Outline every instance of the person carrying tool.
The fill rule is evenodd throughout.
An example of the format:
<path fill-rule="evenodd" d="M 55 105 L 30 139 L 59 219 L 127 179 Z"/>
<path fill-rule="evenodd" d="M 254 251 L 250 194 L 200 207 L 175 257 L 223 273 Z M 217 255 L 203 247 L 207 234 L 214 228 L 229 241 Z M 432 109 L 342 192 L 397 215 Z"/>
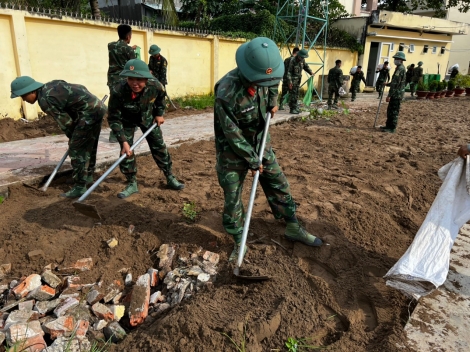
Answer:
<path fill-rule="evenodd" d="M 421 61 L 418 62 L 418 67 L 415 67 L 413 70 L 413 74 L 411 80 L 410 86 L 411 96 L 413 97 L 416 91 L 418 83 L 422 81 L 423 75 L 423 67 L 422 69 L 423 62 Z"/>
<path fill-rule="evenodd" d="M 454 65 L 454 67 L 452 69 L 450 76 L 450 80 L 454 79 L 457 75 L 459 72 L 458 66 Z"/>
<path fill-rule="evenodd" d="M 153 77 L 144 61 L 138 59 L 128 60 L 120 76 L 124 78 L 112 88 L 109 105 L 108 120 L 111 128 L 115 134 L 121 147 L 121 154 L 127 154 L 128 158 L 119 165 L 121 171 L 126 177 L 128 184 L 124 190 L 118 194 L 118 198 L 126 198 L 133 194 L 139 192 L 136 179 L 137 168 L 135 156 L 130 150 L 134 140 L 135 127 L 139 127 L 143 133 L 155 122 L 159 126 L 164 123 L 164 108 L 165 90 L 162 84 Z M 171 157 L 164 142 L 160 128 L 155 128 L 146 138 L 153 158 L 157 165 L 163 172 L 167 180 L 168 187 L 177 190 L 183 189 L 184 185 L 178 181 L 172 173 L 172 164 Z"/>
<path fill-rule="evenodd" d="M 291 58 L 295 57 L 299 51 L 300 49 L 297 47 L 295 47 L 292 52 L 292 55 L 284 60 L 284 75 L 282 81 L 282 90 L 281 94 L 279 110 L 284 110 L 283 103 L 284 98 L 287 94 L 289 91 L 288 79 L 287 77 L 288 69 Z"/>
<path fill-rule="evenodd" d="M 342 63 L 339 59 L 335 61 L 336 66 L 329 70 L 328 77 L 328 109 L 335 108 L 333 109 L 338 109 L 339 90 L 343 84 L 343 73 L 340 67 Z M 334 95 L 334 106 L 332 103 L 333 93 Z"/>
<path fill-rule="evenodd" d="M 366 83 L 362 69 L 362 66 L 357 66 L 356 73 L 352 74 L 353 78 L 351 84 L 352 99 L 351 100 L 352 102 L 355 101 L 357 92 L 360 90 L 360 82 L 363 81 L 365 85 Z"/>
<path fill-rule="evenodd" d="M 380 127 L 382 132 L 395 133 L 397 127 L 398 119 L 403 92 L 405 88 L 406 76 L 406 70 L 403 64 L 406 60 L 404 52 L 399 51 L 393 56 L 396 67 L 391 82 L 385 85 L 390 86 L 389 94 L 386 100 L 389 104 L 387 110 L 387 118 L 386 125 Z"/>
<path fill-rule="evenodd" d="M 285 236 L 289 240 L 298 241 L 311 246 L 320 246 L 322 241 L 309 233 L 299 225 L 296 215 L 296 206 L 292 197 L 289 184 L 277 161 L 268 136 L 264 154 L 262 158 L 262 165 L 258 167 L 260 157 L 257 153 L 261 139 L 267 112 L 277 113 L 278 85 L 284 73 L 283 62 L 276 45 L 271 39 L 259 37 L 240 46 L 236 53 L 237 68 L 229 72 L 217 82 L 214 88 L 215 97 L 214 112 L 214 124 L 216 155 L 216 169 L 219 183 L 224 192 L 223 226 L 228 234 L 233 236 L 235 245 L 228 261 L 234 261 L 238 256 L 244 221 L 244 210 L 241 197 L 244 180 L 249 170 L 253 176 L 258 169 L 261 174 L 259 179 L 276 220 L 284 218 L 287 224 Z"/>
<path fill-rule="evenodd" d="M 25 101 L 31 104 L 38 103 L 42 111 L 51 116 L 58 124 L 61 129 L 69 139 L 69 154 L 73 171 L 72 176 L 74 183 L 73 188 L 60 196 L 70 198 L 78 198 L 87 191 L 86 185 L 93 183 L 93 174 L 95 167 L 98 142 L 103 118 L 107 111 L 106 107 L 99 98 L 92 94 L 82 85 L 68 83 L 62 80 L 54 80 L 45 84 L 36 81 L 28 76 L 21 76 L 11 82 L 11 98 L 21 97 Z"/>
<path fill-rule="evenodd" d="M 376 69 L 376 73 L 379 73 L 379 75 L 376 82 L 376 90 L 379 94 L 378 99 L 380 99 L 383 93 L 384 87 L 385 87 L 385 83 L 388 83 L 390 79 L 389 66 L 388 68 L 389 62 L 385 61 L 381 69 L 377 70 Z"/>
<path fill-rule="evenodd" d="M 408 66 L 407 65 L 406 78 L 405 86 L 409 84 L 410 84 L 410 91 L 411 89 L 411 82 L 413 75 L 413 73 L 415 66 L 416 65 L 412 64 Z M 404 99 L 404 93 L 403 91 L 403 95 L 402 99 Z"/>
<path fill-rule="evenodd" d="M 137 46 L 129 46 L 132 36 L 132 28 L 128 25 L 122 24 L 117 27 L 119 38 L 119 40 L 108 44 L 109 66 L 107 76 L 107 84 L 111 92 L 114 85 L 121 79 L 119 75 L 128 61 L 136 58 L 135 50 Z M 109 143 L 117 143 L 118 141 L 113 131 L 111 131 L 109 137 Z"/>
<path fill-rule="evenodd" d="M 160 54 L 161 48 L 156 45 L 151 45 L 149 50 L 150 58 L 148 66 L 151 74 L 160 81 L 163 86 L 167 86 L 167 68 L 168 64 L 166 59 Z"/>
<path fill-rule="evenodd" d="M 287 73 L 287 82 L 290 96 L 289 98 L 290 114 L 299 114 L 300 112 L 298 106 L 299 89 L 302 77 L 302 70 L 306 71 L 308 74 L 313 75 L 313 72 L 305 61 L 305 58 L 308 58 L 308 51 L 305 49 L 303 49 L 298 51 L 297 55 L 291 58 L 289 62 Z"/>

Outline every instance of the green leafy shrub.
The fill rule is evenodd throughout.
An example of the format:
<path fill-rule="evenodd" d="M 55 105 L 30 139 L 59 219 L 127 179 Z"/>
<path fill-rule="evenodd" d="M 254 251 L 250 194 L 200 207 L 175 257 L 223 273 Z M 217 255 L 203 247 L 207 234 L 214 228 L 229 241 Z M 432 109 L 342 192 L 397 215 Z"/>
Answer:
<path fill-rule="evenodd" d="M 447 90 L 451 91 L 455 89 L 455 81 L 453 80 L 449 80 L 447 84 Z"/>
<path fill-rule="evenodd" d="M 189 222 L 195 222 L 198 216 L 198 212 L 196 204 L 194 201 L 192 201 L 188 203 L 184 203 L 182 212 L 185 219 Z"/>
<path fill-rule="evenodd" d="M 421 82 L 419 82 L 417 88 L 418 91 L 429 91 L 429 89 L 428 84 Z"/>
<path fill-rule="evenodd" d="M 431 81 L 429 85 L 429 88 L 431 92 L 435 92 L 437 90 L 438 86 L 438 82 L 436 81 Z"/>

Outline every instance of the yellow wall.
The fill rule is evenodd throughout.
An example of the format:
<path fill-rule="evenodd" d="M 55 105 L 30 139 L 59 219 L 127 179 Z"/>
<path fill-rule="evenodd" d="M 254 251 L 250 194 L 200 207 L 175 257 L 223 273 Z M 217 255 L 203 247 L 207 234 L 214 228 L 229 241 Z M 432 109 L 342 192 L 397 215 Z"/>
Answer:
<path fill-rule="evenodd" d="M 23 11 L 0 8 L 0 63 L 3 68 L 0 72 L 0 118 L 6 115 L 13 118 L 21 118 L 23 109 L 26 118 L 35 119 L 39 110 L 38 106 L 23 103 L 20 98 L 10 99 L 10 83 L 17 76 L 28 75 L 43 83 L 56 79 L 61 79 L 86 86 L 91 92 L 99 97 L 110 93 L 106 84 L 107 79 L 108 61 L 107 43 L 117 40 L 117 24 L 76 18 L 52 16 Z M 142 60 L 149 61 L 148 50 L 151 44 L 156 44 L 162 48 L 162 55 L 168 59 L 168 93 L 172 98 L 189 94 L 202 94 L 211 92 L 215 83 L 229 71 L 236 67 L 235 54 L 237 49 L 246 40 L 224 38 L 206 34 L 185 33 L 166 30 L 158 30 L 134 26 L 131 45 L 138 45 L 141 49 Z M 333 49 L 328 51 L 325 70 L 332 66 L 338 57 L 353 65 L 357 60 L 356 55 L 347 50 Z M 315 52 L 311 51 L 312 58 Z"/>

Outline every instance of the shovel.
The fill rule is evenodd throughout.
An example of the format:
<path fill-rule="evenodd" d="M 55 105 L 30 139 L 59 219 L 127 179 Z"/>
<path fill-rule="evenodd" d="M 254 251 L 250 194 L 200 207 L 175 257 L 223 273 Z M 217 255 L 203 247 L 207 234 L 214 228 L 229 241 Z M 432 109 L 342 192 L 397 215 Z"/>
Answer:
<path fill-rule="evenodd" d="M 238 278 L 247 280 L 260 281 L 268 280 L 271 278 L 268 276 L 248 276 L 240 275 L 240 267 L 242 264 L 244 257 L 247 238 L 255 197 L 260 173 L 258 169 L 254 176 L 252 187 L 250 195 L 249 202 L 244 224 L 242 236 L 237 263 L 233 273 Z M 266 143 L 271 116 L 271 113 L 268 112 L 266 116 L 266 123 L 264 128 L 263 135 L 259 152 L 259 161 L 260 165 L 261 165 Z"/>
<path fill-rule="evenodd" d="M 374 124 L 374 128 L 378 127 L 376 125 L 376 124 L 380 110 L 381 105 L 383 96 L 384 95 L 385 85 L 384 83 L 382 90 L 381 95 L 379 102 L 378 108 L 377 110 L 375 119 Z"/>
<path fill-rule="evenodd" d="M 168 112 L 176 111 L 177 109 L 175 105 L 174 104 L 166 91 L 165 89 L 166 98 L 167 97 L 171 105 L 172 106 L 168 108 Z"/>
<path fill-rule="evenodd" d="M 101 220 L 101 217 L 97 210 L 95 205 L 86 204 L 82 203 L 97 187 L 127 156 L 128 155 L 124 154 L 93 184 L 76 202 L 72 203 L 76 210 L 85 215 L 93 218 Z M 146 138 L 148 134 L 152 132 L 155 127 L 157 127 L 157 123 L 154 123 L 132 146 L 130 149 L 132 151 Z"/>
<path fill-rule="evenodd" d="M 64 155 L 59 162 L 49 177 L 44 186 L 39 189 L 40 190 L 44 192 L 46 192 L 50 184 L 53 180 L 58 171 L 61 167 L 65 161 L 69 153 L 69 149 L 68 148 Z M 108 95 L 106 95 L 102 98 L 101 102 L 104 104 L 108 97 Z"/>

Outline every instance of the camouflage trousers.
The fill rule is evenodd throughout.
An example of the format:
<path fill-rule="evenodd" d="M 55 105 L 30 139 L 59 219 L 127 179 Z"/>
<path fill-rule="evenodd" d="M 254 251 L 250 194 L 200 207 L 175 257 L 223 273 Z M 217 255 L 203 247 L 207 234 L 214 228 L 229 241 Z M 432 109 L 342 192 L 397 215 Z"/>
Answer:
<path fill-rule="evenodd" d="M 384 88 L 385 90 L 385 81 L 379 80 L 377 80 L 376 85 L 376 92 L 378 92 L 380 97 L 383 93 Z"/>
<path fill-rule="evenodd" d="M 415 93 L 417 89 L 417 86 L 419 82 L 410 82 L 410 89 L 411 93 Z"/>
<path fill-rule="evenodd" d="M 296 109 L 298 108 L 299 88 L 300 84 L 300 80 L 294 80 L 296 79 L 293 80 L 292 89 L 288 91 L 290 95 L 289 98 L 289 106 L 291 110 Z"/>
<path fill-rule="evenodd" d="M 330 85 L 328 88 L 328 106 L 331 106 L 332 104 L 333 94 L 334 96 L 334 103 L 335 105 L 338 104 L 339 94 L 339 88 Z"/>
<path fill-rule="evenodd" d="M 249 170 L 227 170 L 222 172 L 218 171 L 218 181 L 224 192 L 224 202 L 223 225 L 227 233 L 233 236 L 235 242 L 240 244 L 245 217 L 245 213 L 242 198 L 243 183 Z M 275 157 L 272 162 L 263 161 L 263 172 L 260 176 L 259 180 L 275 218 L 278 219 L 284 218 L 289 219 L 295 215 L 296 207 L 295 203 L 291 195 L 289 184 Z"/>
<path fill-rule="evenodd" d="M 391 98 L 387 109 L 387 115 L 386 128 L 395 130 L 397 127 L 400 108 L 402 99 L 401 98 Z"/>
<path fill-rule="evenodd" d="M 101 122 L 89 125 L 84 123 L 79 123 L 75 128 L 69 141 L 69 154 L 73 171 L 72 176 L 74 183 L 81 186 L 86 186 L 87 175 L 93 174 L 95 167 L 98 142 L 101 129 Z"/>
<path fill-rule="evenodd" d="M 356 83 L 353 82 L 351 86 L 351 91 L 352 95 L 351 97 L 353 100 L 356 99 L 356 95 L 357 93 L 360 89 L 360 82 Z"/>
<path fill-rule="evenodd" d="M 164 173 L 166 177 L 171 174 L 172 164 L 171 157 L 165 144 L 160 127 L 156 127 L 146 138 L 152 156 L 157 165 Z M 136 181 L 137 166 L 135 154 L 133 154 L 130 158 L 126 158 L 120 165 L 120 169 L 128 181 Z M 132 146 L 134 142 L 134 134 L 136 126 L 140 128 L 143 134 L 149 129 L 147 127 L 141 124 L 135 125 L 123 125 L 124 133 L 130 146 Z M 122 143 L 119 141 L 121 148 L 122 150 Z"/>
<path fill-rule="evenodd" d="M 281 106 L 283 105 L 283 101 L 285 97 L 289 92 L 289 88 L 287 84 L 282 84 L 282 89 L 281 94 L 280 101 L 279 105 Z"/>

